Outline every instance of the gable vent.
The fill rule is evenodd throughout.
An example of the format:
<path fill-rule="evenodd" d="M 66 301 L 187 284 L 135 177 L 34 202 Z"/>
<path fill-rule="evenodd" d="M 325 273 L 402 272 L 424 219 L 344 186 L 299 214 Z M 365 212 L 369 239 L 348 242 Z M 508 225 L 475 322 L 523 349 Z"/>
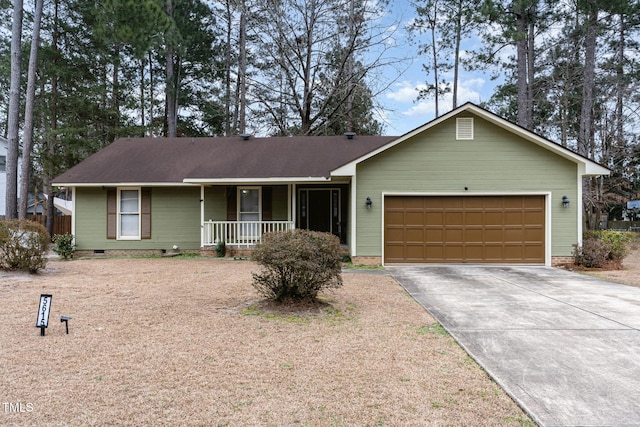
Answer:
<path fill-rule="evenodd" d="M 474 140 L 474 132 L 473 117 L 468 117 L 466 118 L 456 118 L 456 140 Z"/>

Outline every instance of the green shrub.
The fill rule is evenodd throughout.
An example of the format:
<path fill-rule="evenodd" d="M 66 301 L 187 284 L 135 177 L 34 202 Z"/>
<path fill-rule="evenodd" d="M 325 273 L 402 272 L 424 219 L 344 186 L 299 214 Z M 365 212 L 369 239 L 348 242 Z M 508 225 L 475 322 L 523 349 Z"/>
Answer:
<path fill-rule="evenodd" d="M 226 245 L 224 241 L 221 241 L 216 244 L 215 249 L 216 253 L 218 257 L 224 257 L 226 254 Z"/>
<path fill-rule="evenodd" d="M 65 259 L 72 258 L 75 251 L 75 245 L 73 244 L 74 236 L 70 234 L 65 234 L 61 235 L 54 235 L 53 241 L 56 245 L 52 250 Z"/>
<path fill-rule="evenodd" d="M 582 246 L 574 245 L 574 261 L 576 265 L 580 265 L 589 268 L 599 268 L 603 267 L 609 258 L 609 255 L 611 251 L 611 245 L 597 238 L 587 236 L 583 239 Z"/>
<path fill-rule="evenodd" d="M 34 273 L 46 266 L 47 259 L 46 257 L 50 242 L 50 238 L 46 230 L 41 224 L 27 220 L 9 220 L 5 221 L 0 221 L 0 268 L 7 270 L 20 270 Z"/>
<path fill-rule="evenodd" d="M 262 266 L 262 271 L 253 274 L 253 286 L 260 294 L 269 299 L 277 301 L 314 299 L 321 290 L 342 287 L 341 266 L 341 251 L 339 239 L 334 235 L 327 233 L 314 232 L 306 230 L 293 230 L 291 231 L 268 234 L 264 236 L 263 243 L 252 252 L 252 258 Z"/>
<path fill-rule="evenodd" d="M 635 237 L 633 232 L 607 230 L 600 230 L 596 231 L 589 231 L 585 232 L 585 238 L 591 238 L 599 240 L 609 245 L 610 249 L 607 259 L 614 261 L 620 261 L 629 253 L 632 240 Z"/>

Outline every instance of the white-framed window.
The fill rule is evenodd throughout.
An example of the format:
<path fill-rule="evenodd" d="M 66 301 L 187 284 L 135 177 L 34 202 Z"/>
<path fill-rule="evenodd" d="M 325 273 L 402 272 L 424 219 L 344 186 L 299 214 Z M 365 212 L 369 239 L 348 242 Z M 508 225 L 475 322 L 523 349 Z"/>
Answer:
<path fill-rule="evenodd" d="M 119 188 L 117 195 L 117 235 L 119 240 L 140 240 L 141 236 L 141 214 L 141 197 L 140 188 Z"/>
<path fill-rule="evenodd" d="M 474 140 L 474 119 L 471 117 L 462 117 L 456 119 L 456 140 Z"/>
<path fill-rule="evenodd" d="M 240 231 L 242 237 L 255 237 L 259 235 L 260 226 L 258 222 L 261 220 L 261 187 L 238 187 L 238 220 L 241 222 L 252 222 L 252 224 L 242 224 Z"/>

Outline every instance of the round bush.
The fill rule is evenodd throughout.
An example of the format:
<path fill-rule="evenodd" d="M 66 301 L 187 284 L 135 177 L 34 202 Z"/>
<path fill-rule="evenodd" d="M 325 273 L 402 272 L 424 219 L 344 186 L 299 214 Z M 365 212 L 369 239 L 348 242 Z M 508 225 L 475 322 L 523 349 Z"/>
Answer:
<path fill-rule="evenodd" d="M 316 232 L 305 230 L 292 230 L 292 231 L 273 233 L 265 235 L 263 241 L 252 253 L 252 258 L 262 266 L 262 271 L 253 274 L 253 286 L 260 294 L 269 299 L 280 302 L 290 299 L 296 300 L 315 299 L 320 290 L 342 287 L 341 266 L 341 251 L 339 239 L 332 234 Z"/>
<path fill-rule="evenodd" d="M 41 224 L 27 220 L 6 220 L 0 222 L 0 268 L 7 270 L 20 270 L 34 273 L 46 266 L 47 259 L 46 257 L 50 243 L 50 237 L 46 230 Z"/>

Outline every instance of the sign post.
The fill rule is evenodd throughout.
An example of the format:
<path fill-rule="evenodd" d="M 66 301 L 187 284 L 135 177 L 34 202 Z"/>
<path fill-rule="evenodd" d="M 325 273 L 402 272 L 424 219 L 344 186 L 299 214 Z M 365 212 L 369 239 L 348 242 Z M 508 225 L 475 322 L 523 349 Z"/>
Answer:
<path fill-rule="evenodd" d="M 37 320 L 36 327 L 39 327 L 41 330 L 41 336 L 45 336 L 45 330 L 48 326 L 48 325 L 52 295 L 48 294 L 41 294 Z"/>

